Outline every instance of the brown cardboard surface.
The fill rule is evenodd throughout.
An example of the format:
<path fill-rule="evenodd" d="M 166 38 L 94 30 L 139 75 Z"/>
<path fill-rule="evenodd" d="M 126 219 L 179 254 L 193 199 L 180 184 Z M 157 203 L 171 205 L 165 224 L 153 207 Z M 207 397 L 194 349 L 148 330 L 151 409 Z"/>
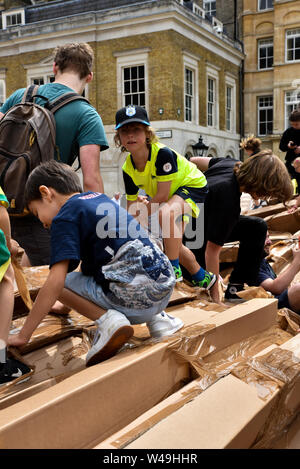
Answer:
<path fill-rule="evenodd" d="M 221 379 L 201 393 L 191 395 L 190 402 L 186 403 L 182 397 L 182 407 L 174 406 L 173 412 L 169 402 L 165 401 L 165 413 L 160 409 L 160 415 L 164 418 L 156 419 L 151 415 L 144 416 L 153 424 L 149 430 L 141 418 L 122 431 L 99 444 L 96 448 L 104 448 L 123 447 L 127 449 L 147 448 L 152 449 L 179 449 L 198 448 L 202 449 L 223 448 L 247 448 L 251 447 L 260 448 L 273 447 L 272 442 L 282 435 L 287 424 L 294 421 L 300 410 L 300 337 L 299 334 L 279 347 L 269 346 L 250 361 L 253 377 L 253 381 L 248 373 L 241 375 L 238 371 L 237 376 L 229 375 Z M 260 380 L 260 386 L 267 386 L 269 392 L 260 399 L 257 384 Z M 294 424 L 293 431 L 294 444 L 298 444 L 299 439 L 299 424 Z M 198 389 L 200 384 L 199 378 L 195 383 L 194 389 Z M 140 437 L 135 431 L 140 429 Z M 192 382 L 188 388 L 192 390 Z M 172 396 L 173 404 L 176 399 Z M 139 428 L 134 424 L 139 423 Z"/>
<path fill-rule="evenodd" d="M 262 400 L 258 398 L 255 390 L 249 386 L 233 376 L 229 375 L 216 383 L 183 407 L 172 414 L 127 446 L 126 449 L 135 449 L 139 448 L 156 449 L 164 448 L 169 449 L 191 449 L 195 448 L 204 449 L 216 449 L 229 447 L 242 448 L 249 447 L 255 437 L 255 423 L 260 426 L 263 422 L 266 413 L 265 406 Z M 252 428 L 243 433 L 243 441 L 237 438 L 241 430 L 249 420 Z M 234 446 L 230 443 L 235 441 Z"/>
<path fill-rule="evenodd" d="M 264 206 L 263 206 L 257 209 L 248 210 L 248 211 L 244 213 L 244 215 L 251 216 L 256 216 L 262 218 L 264 218 L 271 215 L 285 211 L 286 211 L 286 207 L 281 203 L 280 203 L 272 205 Z"/>
<path fill-rule="evenodd" d="M 236 262 L 238 253 L 239 246 L 239 242 L 237 240 L 236 242 L 226 243 L 223 246 L 220 253 L 219 262 L 222 263 L 231 263 Z"/>
<path fill-rule="evenodd" d="M 300 228 L 300 209 L 293 213 L 289 213 L 287 211 L 269 216 L 265 218 L 269 230 L 275 231 L 288 232 L 292 234 L 296 233 Z"/>
<path fill-rule="evenodd" d="M 123 351 L 111 359 L 75 374 L 55 385 L 8 407 L 0 411 L 0 448 L 69 448 L 92 447 L 94 442 L 103 440 L 125 426 L 181 387 L 186 380 L 191 380 L 191 369 L 187 361 L 179 360 L 170 347 L 183 333 L 182 340 L 186 340 L 196 327 L 201 341 L 206 341 L 209 348 L 215 350 L 269 327 L 276 319 L 276 300 L 256 299 L 229 309 L 220 313 L 197 310 L 186 305 L 178 307 L 177 315 L 184 319 L 186 328 L 164 342 L 146 342 L 139 347 Z M 77 428 L 80 421 L 80 431 L 73 431 Z"/>
<path fill-rule="evenodd" d="M 277 324 L 268 329 L 231 346 L 202 358 L 198 363 L 198 370 L 200 377 L 187 385 L 131 423 L 126 427 L 99 444 L 96 448 L 108 449 L 125 447 L 156 424 L 197 396 L 211 385 L 230 373 L 234 372 L 234 369 L 259 352 L 262 356 L 277 346 L 272 344 L 282 345 L 290 339 L 292 335 L 281 329 Z M 257 392 L 257 396 L 265 400 L 269 398 L 278 387 L 277 383 L 271 380 L 265 380 L 256 381 L 248 379 L 247 384 L 254 386 Z"/>
<path fill-rule="evenodd" d="M 300 449 L 300 412 L 296 417 L 295 419 L 289 427 L 283 431 L 282 435 L 280 435 L 279 439 L 272 444 L 272 449 Z"/>
<path fill-rule="evenodd" d="M 152 342 L 139 347 L 127 350 L 102 363 L 81 371 L 48 389 L 4 409 L 0 413 L 0 448 L 81 448 L 100 436 L 104 438 L 119 429 L 163 399 L 167 395 L 182 386 L 182 381 L 189 379 L 190 369 L 188 363 L 178 364 L 173 353 L 167 352 L 168 342 Z M 198 320 L 189 312 L 185 315 L 183 311 L 181 315 L 187 325 L 193 324 Z M 78 422 L 80 422 L 80 432 L 73 429 L 78 429 Z M 139 375 L 143 379 L 136 379 Z"/>

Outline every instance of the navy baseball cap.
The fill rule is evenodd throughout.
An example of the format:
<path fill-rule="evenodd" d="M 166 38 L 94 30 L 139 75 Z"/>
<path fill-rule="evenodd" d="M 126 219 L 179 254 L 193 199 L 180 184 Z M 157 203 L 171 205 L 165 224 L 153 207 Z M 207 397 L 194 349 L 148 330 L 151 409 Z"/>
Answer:
<path fill-rule="evenodd" d="M 117 111 L 116 116 L 116 125 L 115 130 L 119 129 L 121 127 L 126 124 L 132 123 L 133 122 L 137 122 L 150 126 L 150 124 L 147 112 L 143 107 L 134 105 L 129 105 L 125 107 L 124 107 Z"/>

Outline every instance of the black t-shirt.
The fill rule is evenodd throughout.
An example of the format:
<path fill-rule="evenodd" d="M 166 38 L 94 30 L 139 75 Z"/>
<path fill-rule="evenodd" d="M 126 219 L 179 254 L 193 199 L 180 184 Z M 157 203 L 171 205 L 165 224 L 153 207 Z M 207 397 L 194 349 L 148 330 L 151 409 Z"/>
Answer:
<path fill-rule="evenodd" d="M 233 169 L 237 161 L 229 158 L 211 158 L 208 170 L 204 173 L 207 180 L 209 191 L 205 201 L 204 213 L 205 227 L 205 239 L 221 246 L 227 241 L 235 225 L 238 223 L 240 214 L 240 189 L 235 175 Z"/>
<path fill-rule="evenodd" d="M 267 260 L 265 259 L 264 258 L 261 262 L 258 275 L 257 282 L 258 286 L 261 285 L 262 282 L 267 279 L 271 279 L 273 280 L 277 277 L 274 271 Z"/>
<path fill-rule="evenodd" d="M 299 155 L 296 155 L 293 149 L 289 149 L 287 145 L 288 145 L 289 141 L 293 141 L 295 145 L 300 146 L 300 129 L 294 129 L 293 127 L 289 127 L 283 134 L 281 138 L 279 147 L 281 151 L 287 152 L 286 155 L 285 160 L 290 163 L 291 162 Z"/>

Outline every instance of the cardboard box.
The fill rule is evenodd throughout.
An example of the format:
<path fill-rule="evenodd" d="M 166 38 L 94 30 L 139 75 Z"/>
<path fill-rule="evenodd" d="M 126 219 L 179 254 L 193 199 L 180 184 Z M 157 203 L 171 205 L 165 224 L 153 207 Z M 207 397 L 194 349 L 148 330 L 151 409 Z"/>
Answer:
<path fill-rule="evenodd" d="M 196 380 L 124 429 L 96 446 L 97 449 L 111 449 L 115 448 L 136 449 L 144 448 L 151 449 L 205 449 L 238 448 L 243 449 L 252 447 L 259 448 L 269 448 L 282 434 L 287 425 L 294 420 L 300 410 L 300 336 L 299 334 L 279 347 L 271 346 L 261 352 L 239 369 L 221 379 L 202 392 L 199 385 L 200 381 Z M 294 425 L 294 441 L 297 441 L 297 433 L 300 425 Z"/>
<path fill-rule="evenodd" d="M 288 232 L 292 234 L 300 230 L 300 213 L 299 208 L 296 212 L 290 213 L 287 211 L 269 216 L 265 218 L 269 230 L 280 232 Z"/>
<path fill-rule="evenodd" d="M 74 448 L 93 447 L 98 442 L 115 433 L 192 380 L 192 369 L 188 361 L 182 360 L 170 349 L 174 345 L 186 344 L 192 341 L 192 346 L 200 349 L 200 353 L 204 355 L 250 336 L 271 326 L 276 321 L 277 307 L 277 300 L 255 299 L 222 312 L 196 310 L 188 305 L 174 307 L 170 309 L 185 321 L 186 328 L 165 341 L 157 342 L 140 338 L 141 346 L 131 349 L 125 350 L 109 360 L 74 374 L 53 386 L 1 410 L 0 415 L 0 448 Z"/>
<path fill-rule="evenodd" d="M 273 205 L 263 206 L 259 208 L 246 211 L 243 215 L 250 216 L 256 216 L 262 218 L 286 211 L 286 207 L 282 203 L 278 203 Z"/>

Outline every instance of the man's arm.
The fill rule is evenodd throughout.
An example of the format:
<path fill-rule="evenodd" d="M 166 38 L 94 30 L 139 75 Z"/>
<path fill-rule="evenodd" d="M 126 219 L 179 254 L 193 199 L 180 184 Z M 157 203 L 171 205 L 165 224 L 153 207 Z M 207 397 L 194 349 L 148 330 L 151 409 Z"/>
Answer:
<path fill-rule="evenodd" d="M 1 111 L 0 113 L 0 118 L 1 120 L 4 115 Z"/>
<path fill-rule="evenodd" d="M 29 341 L 32 334 L 37 327 L 48 313 L 60 295 L 64 287 L 65 279 L 68 269 L 69 260 L 65 260 L 53 265 L 45 283 L 39 292 L 32 308 L 19 334 L 15 336 L 9 335 L 8 344 L 14 346 L 20 346 L 24 345 Z"/>
<path fill-rule="evenodd" d="M 95 144 L 91 144 L 80 147 L 80 162 L 82 170 L 83 180 L 83 185 L 84 191 L 88 191 L 99 192 L 104 193 L 104 187 L 102 177 L 100 171 L 100 146 Z"/>
<path fill-rule="evenodd" d="M 281 294 L 284 290 L 288 288 L 291 282 L 300 269 L 300 249 L 293 250 L 293 260 L 289 266 L 280 274 L 279 274 L 277 278 L 273 279 L 269 278 L 265 280 L 260 284 L 265 290 L 269 291 L 273 294 L 277 295 Z"/>

